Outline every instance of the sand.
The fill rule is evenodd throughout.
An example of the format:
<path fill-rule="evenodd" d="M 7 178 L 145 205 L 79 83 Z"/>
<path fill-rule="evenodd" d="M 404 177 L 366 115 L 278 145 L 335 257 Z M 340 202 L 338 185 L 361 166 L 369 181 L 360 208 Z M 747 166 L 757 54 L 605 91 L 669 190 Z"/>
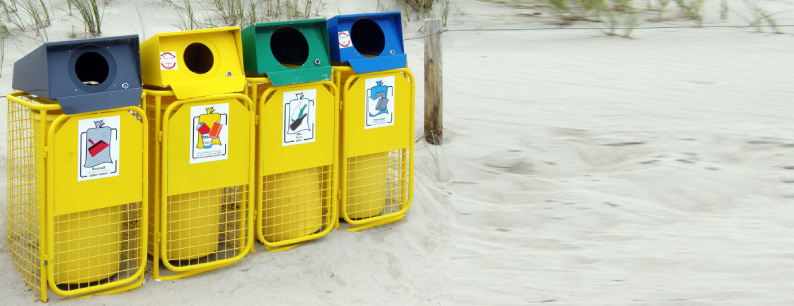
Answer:
<path fill-rule="evenodd" d="M 257 242 L 255 252 L 232 266 L 180 280 L 155 283 L 149 274 L 143 287 L 126 293 L 81 300 L 79 304 L 335 304 L 522 305 L 536 303 L 555 305 L 791 305 L 794 301 L 789 282 L 794 281 L 794 221 L 794 137 L 790 136 L 794 106 L 792 36 L 729 28 L 723 29 L 663 29 L 635 31 L 635 39 L 605 36 L 598 30 L 451 32 L 444 33 L 445 144 L 437 147 L 417 142 L 414 204 L 403 221 L 356 233 L 338 230 L 287 252 L 269 253 Z M 176 31 L 176 9 L 167 1 L 110 1 L 102 36 L 138 34 L 146 38 L 157 32 Z M 449 19 L 449 29 L 554 27 L 546 11 L 470 0 L 459 0 L 457 16 Z M 4 240 L 0 244 L 0 300 L 9 305 L 38 303 L 15 271 Z M 0 94 L 10 92 L 13 63 L 39 43 L 19 35 L 8 40 L 0 85 Z M 416 134 L 422 135 L 422 39 L 405 41 L 410 68 L 417 77 Z M 321 10 L 321 17 L 376 11 L 376 1 L 328 1 Z M 55 0 L 56 19 L 47 30 L 50 41 L 65 40 L 79 21 L 67 15 L 65 4 Z M 706 24 L 747 24 L 737 15 L 721 22 L 711 2 Z M 794 8 L 792 1 L 761 1 L 770 11 L 783 12 Z M 423 36 L 414 14 L 404 28 L 405 38 Z M 678 19 L 643 26 L 693 25 L 691 20 Z M 779 24 L 794 24 L 791 13 L 777 15 Z M 0 208 L 0 234 L 5 236 L 6 212 Z M 135 5 L 144 13 L 145 33 L 133 9 Z M 50 294 L 52 303 L 66 299 Z"/>
<path fill-rule="evenodd" d="M 794 194 L 792 118 L 794 91 L 786 84 L 794 75 L 794 60 L 788 52 L 794 45 L 791 35 L 761 34 L 741 29 L 665 29 L 636 31 L 637 40 L 601 36 L 591 31 L 499 32 L 476 33 L 454 32 L 445 34 L 445 107 L 453 119 L 448 128 L 447 150 L 456 154 L 454 205 L 459 213 L 455 254 L 456 300 L 461 304 L 524 305 L 534 303 L 557 305 L 791 305 L 794 299 L 788 284 L 793 280 Z M 517 23 L 515 14 L 487 5 L 472 3 L 470 10 L 485 15 L 475 23 L 497 19 Z M 791 9 L 792 3 L 785 2 L 776 9 Z M 511 24 L 511 26 L 537 27 L 541 24 Z"/>

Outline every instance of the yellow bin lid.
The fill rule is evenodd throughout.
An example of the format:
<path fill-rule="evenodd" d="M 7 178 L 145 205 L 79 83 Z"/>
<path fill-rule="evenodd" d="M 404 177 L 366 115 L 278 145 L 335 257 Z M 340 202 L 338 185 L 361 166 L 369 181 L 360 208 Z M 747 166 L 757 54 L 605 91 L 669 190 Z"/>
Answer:
<path fill-rule="evenodd" d="M 143 42 L 140 47 L 142 81 L 144 85 L 172 89 L 178 99 L 186 99 L 211 95 L 239 92 L 243 91 L 246 84 L 243 68 L 243 56 L 240 27 L 226 27 L 222 28 L 164 33 L 157 34 Z"/>

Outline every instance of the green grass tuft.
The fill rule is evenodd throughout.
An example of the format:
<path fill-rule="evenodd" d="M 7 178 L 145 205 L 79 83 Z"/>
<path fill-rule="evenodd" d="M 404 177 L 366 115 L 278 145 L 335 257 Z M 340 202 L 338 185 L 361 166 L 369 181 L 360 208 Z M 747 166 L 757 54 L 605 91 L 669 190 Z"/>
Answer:
<path fill-rule="evenodd" d="M 83 23 L 85 31 L 89 33 L 92 37 L 97 37 L 101 35 L 101 27 L 103 11 L 101 14 L 96 0 L 68 0 L 72 5 L 80 14 L 82 23 Z"/>

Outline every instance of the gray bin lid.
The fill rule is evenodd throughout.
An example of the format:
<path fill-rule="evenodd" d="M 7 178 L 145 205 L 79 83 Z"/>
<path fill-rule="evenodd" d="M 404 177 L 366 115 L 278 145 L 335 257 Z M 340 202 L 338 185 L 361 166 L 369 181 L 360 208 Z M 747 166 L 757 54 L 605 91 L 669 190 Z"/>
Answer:
<path fill-rule="evenodd" d="M 65 114 L 73 114 L 90 112 L 129 106 L 139 105 L 142 91 L 138 35 L 121 36 L 45 43 L 15 63 L 12 84 L 12 88 L 51 100 L 56 100 Z"/>

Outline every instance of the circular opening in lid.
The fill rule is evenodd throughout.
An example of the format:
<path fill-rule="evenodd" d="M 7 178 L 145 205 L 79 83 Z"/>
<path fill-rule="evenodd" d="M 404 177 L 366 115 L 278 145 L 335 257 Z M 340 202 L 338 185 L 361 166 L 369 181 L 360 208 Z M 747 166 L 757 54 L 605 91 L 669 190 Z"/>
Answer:
<path fill-rule="evenodd" d="M 295 28 L 285 26 L 277 29 L 271 36 L 270 43 L 271 50 L 274 57 L 279 63 L 287 67 L 294 68 L 302 66 L 306 61 L 309 55 L 309 46 L 307 41 L 303 34 Z"/>
<path fill-rule="evenodd" d="M 86 52 L 79 56 L 76 61 L 74 66 L 75 74 L 80 81 L 85 85 L 94 86 L 102 84 L 108 77 L 110 72 L 110 68 L 106 59 L 101 55 L 95 52 Z"/>
<path fill-rule="evenodd" d="M 361 54 L 367 57 L 377 57 L 383 52 L 385 45 L 385 37 L 382 30 L 378 24 L 370 19 L 363 18 L 354 22 L 351 28 L 351 40 L 355 49 Z"/>
<path fill-rule="evenodd" d="M 183 59 L 188 69 L 194 73 L 201 74 L 207 73 L 214 66 L 214 58 L 212 52 L 206 45 L 199 43 L 192 43 L 184 51 Z"/>

